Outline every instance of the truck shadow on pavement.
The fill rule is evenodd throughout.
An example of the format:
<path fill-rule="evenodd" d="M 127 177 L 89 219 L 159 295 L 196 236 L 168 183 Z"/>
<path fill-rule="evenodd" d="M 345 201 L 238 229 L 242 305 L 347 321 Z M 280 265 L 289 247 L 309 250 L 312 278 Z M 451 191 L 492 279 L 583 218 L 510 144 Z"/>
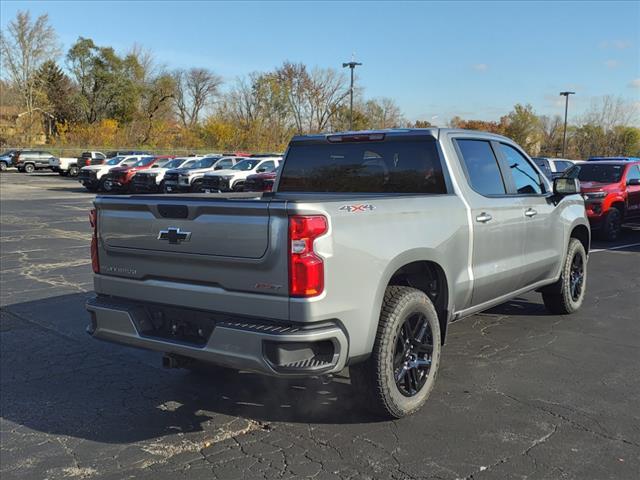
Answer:
<path fill-rule="evenodd" d="M 160 355 L 94 340 L 84 332 L 87 318 L 83 305 L 88 293 L 78 293 L 2 307 L 0 338 L 1 347 L 0 378 L 0 406 L 5 430 L 32 430 L 108 443 L 133 442 L 172 434 L 216 430 L 240 417 L 262 424 L 273 422 L 349 424 L 384 420 L 365 413 L 346 376 L 340 375 L 328 382 L 320 378 L 286 380 L 216 368 L 195 372 L 162 369 Z"/>

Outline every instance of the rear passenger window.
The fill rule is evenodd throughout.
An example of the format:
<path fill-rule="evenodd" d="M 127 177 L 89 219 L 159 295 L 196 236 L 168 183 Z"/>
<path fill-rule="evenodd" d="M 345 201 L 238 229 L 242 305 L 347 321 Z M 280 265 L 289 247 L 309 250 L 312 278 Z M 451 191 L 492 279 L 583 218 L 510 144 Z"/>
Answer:
<path fill-rule="evenodd" d="M 637 165 L 635 166 L 631 166 L 627 174 L 627 182 L 632 179 L 635 179 L 640 180 L 640 169 Z"/>
<path fill-rule="evenodd" d="M 523 155 L 511 146 L 501 143 L 500 148 L 504 156 L 514 183 L 517 194 L 542 194 L 544 190 L 543 182 L 537 172 Z"/>
<path fill-rule="evenodd" d="M 463 161 L 467 171 L 468 179 L 473 189 L 477 192 L 484 195 L 496 195 L 505 194 L 506 191 L 496 157 L 489 141 L 458 139 L 456 142 L 461 153 Z"/>

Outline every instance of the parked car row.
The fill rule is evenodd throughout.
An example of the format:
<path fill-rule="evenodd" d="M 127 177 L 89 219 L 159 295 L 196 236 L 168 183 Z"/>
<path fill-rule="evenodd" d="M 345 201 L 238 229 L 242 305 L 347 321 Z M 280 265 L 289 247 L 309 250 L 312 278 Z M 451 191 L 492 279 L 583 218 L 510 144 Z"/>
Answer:
<path fill-rule="evenodd" d="M 78 158 L 68 157 L 57 157 L 47 151 L 39 150 L 9 150 L 0 155 L 0 169 L 3 171 L 13 166 L 21 172 L 31 173 L 41 169 L 49 169 L 63 176 L 78 177 L 78 181 L 90 192 L 155 193 L 203 192 L 222 191 L 246 191 L 245 184 L 253 191 L 272 190 L 275 178 L 275 172 L 281 159 L 280 154 L 252 154 L 245 152 L 238 152 L 185 157 L 157 156 L 145 151 L 112 151 L 105 153 L 98 151 L 85 151 Z"/>
<path fill-rule="evenodd" d="M 271 155 L 222 155 L 211 154 L 201 157 L 181 157 L 141 155 L 123 155 L 114 157 L 101 164 L 89 165 L 80 169 L 78 180 L 89 191 L 136 193 L 170 193 L 244 191 L 248 179 L 253 192 L 257 188 L 271 190 L 276 170 L 280 163 L 282 157 Z M 252 179 L 253 175 L 265 175 L 271 175 L 270 179 Z"/>

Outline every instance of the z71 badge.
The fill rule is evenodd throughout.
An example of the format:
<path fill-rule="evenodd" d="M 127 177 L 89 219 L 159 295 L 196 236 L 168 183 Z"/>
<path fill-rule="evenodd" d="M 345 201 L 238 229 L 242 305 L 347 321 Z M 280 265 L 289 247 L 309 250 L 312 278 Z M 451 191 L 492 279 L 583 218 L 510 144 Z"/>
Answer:
<path fill-rule="evenodd" d="M 339 208 L 340 211 L 345 211 L 349 213 L 354 213 L 361 212 L 372 211 L 376 208 L 374 205 L 370 204 L 356 204 L 352 205 L 344 205 Z"/>

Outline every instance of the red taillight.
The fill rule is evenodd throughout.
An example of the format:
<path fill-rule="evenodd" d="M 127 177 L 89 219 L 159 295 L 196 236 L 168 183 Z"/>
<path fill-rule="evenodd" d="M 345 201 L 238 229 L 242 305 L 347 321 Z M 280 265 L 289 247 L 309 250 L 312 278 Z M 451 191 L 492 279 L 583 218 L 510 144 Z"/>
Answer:
<path fill-rule="evenodd" d="M 328 228 L 327 220 L 324 216 L 315 215 L 311 216 L 289 216 L 289 295 L 296 297 L 309 297 L 316 296 L 322 293 L 324 289 L 324 267 L 322 258 L 316 255 L 313 248 L 315 239 L 327 232 Z"/>
<path fill-rule="evenodd" d="M 100 270 L 99 265 L 98 249 L 97 230 L 97 213 L 96 209 L 91 209 L 89 215 L 90 224 L 93 230 L 92 238 L 91 243 L 91 252 L 92 268 L 94 273 L 99 273 Z"/>

